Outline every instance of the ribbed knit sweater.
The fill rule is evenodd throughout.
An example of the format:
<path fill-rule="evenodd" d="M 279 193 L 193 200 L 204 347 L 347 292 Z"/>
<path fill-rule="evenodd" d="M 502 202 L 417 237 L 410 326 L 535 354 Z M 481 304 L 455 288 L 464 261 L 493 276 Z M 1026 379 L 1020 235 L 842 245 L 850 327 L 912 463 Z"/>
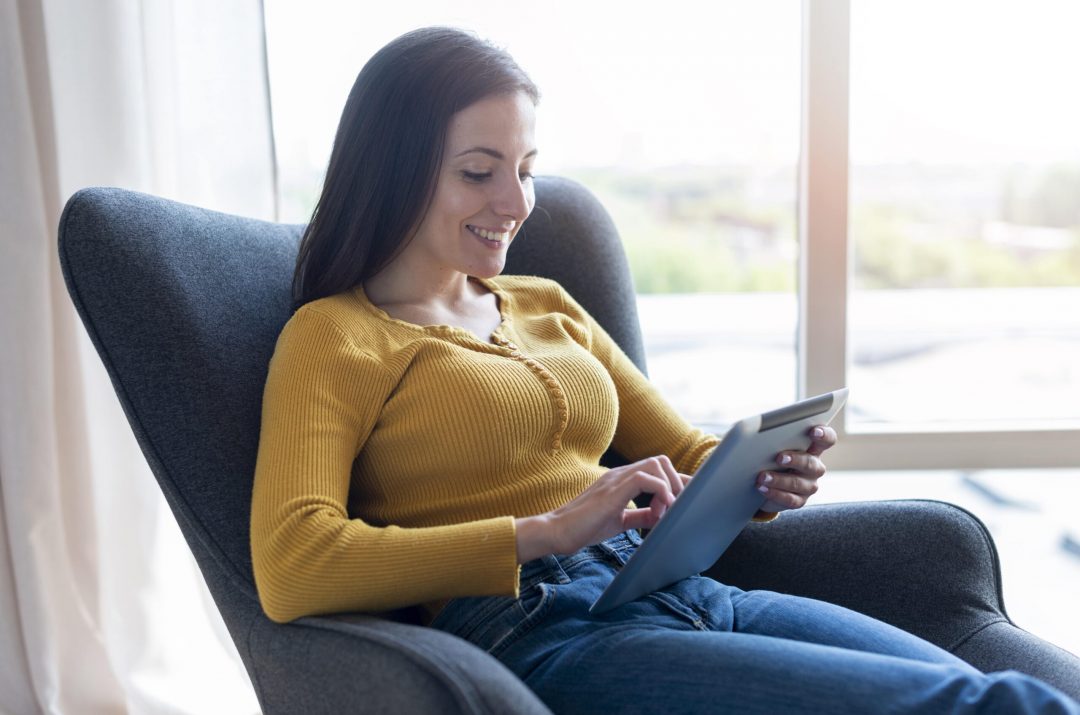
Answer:
<path fill-rule="evenodd" d="M 681 473 L 692 474 L 719 441 L 684 422 L 595 321 L 555 282 L 534 277 L 505 276 L 480 282 L 497 296 L 502 321 L 487 343 L 466 330 L 449 326 L 421 326 L 394 319 L 369 301 L 361 287 L 303 305 L 284 326 L 269 366 L 252 503 L 251 545 L 257 589 L 265 612 L 278 623 L 317 613 L 386 610 L 422 603 L 429 617 L 451 597 L 518 594 L 518 578 L 514 518 L 548 512 L 574 499 L 605 471 L 598 461 L 609 445 L 631 460 L 666 453 Z"/>

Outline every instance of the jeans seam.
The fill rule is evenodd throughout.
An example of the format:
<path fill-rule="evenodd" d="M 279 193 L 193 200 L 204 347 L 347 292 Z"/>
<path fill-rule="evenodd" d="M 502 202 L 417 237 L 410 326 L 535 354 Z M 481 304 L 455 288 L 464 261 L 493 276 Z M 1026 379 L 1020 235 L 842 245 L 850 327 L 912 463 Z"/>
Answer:
<path fill-rule="evenodd" d="M 687 621 L 698 630 L 707 631 L 711 630 L 703 619 L 702 613 L 682 598 L 675 594 L 662 590 L 654 592 L 646 596 L 661 604 L 668 611 L 680 619 Z"/>

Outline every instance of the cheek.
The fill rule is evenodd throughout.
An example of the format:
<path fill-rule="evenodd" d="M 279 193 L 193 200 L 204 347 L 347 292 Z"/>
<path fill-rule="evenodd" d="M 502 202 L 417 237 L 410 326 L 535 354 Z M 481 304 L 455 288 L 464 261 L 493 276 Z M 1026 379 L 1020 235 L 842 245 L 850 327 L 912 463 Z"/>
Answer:
<path fill-rule="evenodd" d="M 467 217 L 478 201 L 474 198 L 475 191 L 470 187 L 454 180 L 454 177 L 440 177 L 428 214 L 434 223 L 441 225 L 459 223 Z"/>
<path fill-rule="evenodd" d="M 462 186 L 454 190 L 446 192 L 442 204 L 445 217 L 452 222 L 461 222 L 467 220 L 485 206 L 485 199 L 482 192 L 472 187 Z"/>

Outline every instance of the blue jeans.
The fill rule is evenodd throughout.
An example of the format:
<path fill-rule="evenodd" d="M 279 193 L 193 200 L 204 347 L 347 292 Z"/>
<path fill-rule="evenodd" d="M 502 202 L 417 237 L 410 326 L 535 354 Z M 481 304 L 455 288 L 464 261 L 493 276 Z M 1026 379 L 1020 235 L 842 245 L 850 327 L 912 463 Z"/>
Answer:
<path fill-rule="evenodd" d="M 490 653 L 517 674 L 555 713 L 950 713 L 1080 713 L 1080 704 L 1038 680 L 1013 671 L 985 675 L 944 650 L 903 631 L 850 610 L 819 601 L 762 591 L 745 591 L 696 575 L 601 615 L 591 616 L 587 610 L 641 542 L 637 532 L 627 532 L 569 555 L 543 557 L 522 566 L 520 597 L 463 597 L 450 601 L 430 625 L 464 638 Z"/>

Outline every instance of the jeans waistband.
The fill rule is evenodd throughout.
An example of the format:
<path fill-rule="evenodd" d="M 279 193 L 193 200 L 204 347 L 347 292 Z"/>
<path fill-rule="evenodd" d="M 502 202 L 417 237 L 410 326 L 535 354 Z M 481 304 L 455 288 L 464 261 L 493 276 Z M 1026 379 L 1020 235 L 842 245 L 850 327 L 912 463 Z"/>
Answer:
<path fill-rule="evenodd" d="M 594 545 L 587 546 L 572 554 L 546 555 L 526 563 L 522 565 L 520 579 L 521 589 L 526 589 L 539 582 L 568 583 L 570 579 L 565 572 L 572 564 L 582 560 L 600 558 L 620 552 L 631 551 L 641 544 L 642 538 L 635 529 L 615 535 Z"/>

